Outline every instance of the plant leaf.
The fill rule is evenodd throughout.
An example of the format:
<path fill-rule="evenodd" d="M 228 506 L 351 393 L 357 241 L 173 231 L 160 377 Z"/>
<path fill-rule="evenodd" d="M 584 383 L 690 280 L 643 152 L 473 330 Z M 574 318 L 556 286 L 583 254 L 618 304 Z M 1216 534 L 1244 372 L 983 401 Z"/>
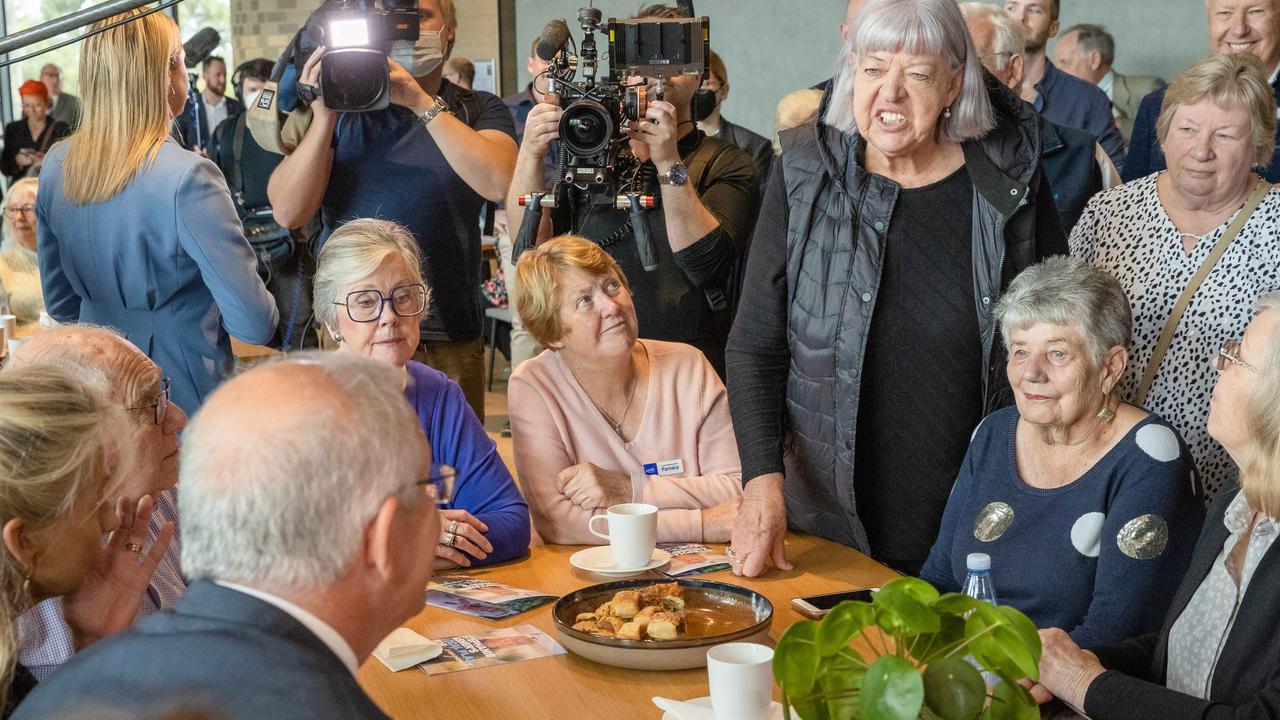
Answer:
<path fill-rule="evenodd" d="M 820 623 L 817 635 L 817 652 L 824 657 L 833 655 L 849 645 L 851 639 L 868 626 L 874 623 L 874 611 L 870 603 L 851 601 L 846 601 L 837 605 Z"/>
<path fill-rule="evenodd" d="M 851 720 L 857 717 L 858 703 L 857 693 L 862 685 L 867 671 L 865 665 L 856 662 L 844 654 L 838 654 L 824 663 L 824 671 L 819 679 L 819 686 L 822 692 L 827 698 L 825 703 L 828 716 L 833 720 Z"/>
<path fill-rule="evenodd" d="M 983 667 L 1016 678 L 1038 676 L 1037 659 L 1033 654 L 1033 649 L 1027 646 L 1021 633 L 1013 628 L 1008 615 L 995 606 L 984 603 L 966 621 L 965 636 L 974 640 L 966 647 L 966 652 L 971 653 Z"/>
<path fill-rule="evenodd" d="M 793 698 L 804 698 L 810 694 L 817 679 L 820 657 L 816 649 L 815 639 L 819 625 L 813 621 L 803 620 L 794 624 L 784 632 L 776 647 L 772 666 L 774 677 L 787 695 Z M 804 714 L 798 701 L 795 706 L 802 716 L 809 720 L 812 716 Z"/>
<path fill-rule="evenodd" d="M 978 607 L 983 602 L 960 593 L 948 593 L 941 596 L 930 605 L 935 611 L 949 615 L 962 616 Z"/>
<path fill-rule="evenodd" d="M 1019 685 L 1002 682 L 995 685 L 992 700 L 982 715 L 983 720 L 1038 720 L 1040 716 L 1039 708 L 1026 690 Z"/>
<path fill-rule="evenodd" d="M 924 689 L 921 674 L 911 662 L 895 655 L 883 655 L 875 660 L 867 670 L 859 698 L 860 716 L 862 720 L 916 720 L 924 701 Z"/>
<path fill-rule="evenodd" d="M 965 635 L 965 621 L 960 615 L 943 614 L 939 615 L 940 627 L 938 632 L 918 636 L 910 647 L 912 655 L 917 661 L 923 664 L 928 664 L 948 654 L 958 645 Z"/>
<path fill-rule="evenodd" d="M 937 591 L 926 582 L 915 578 L 903 577 L 887 583 L 873 598 L 877 625 L 892 636 L 917 635 L 939 632 L 940 627 L 938 615 L 928 606 L 939 598 Z"/>
<path fill-rule="evenodd" d="M 984 678 L 968 661 L 959 657 L 943 658 L 930 664 L 923 673 L 926 706 L 943 720 L 974 720 L 982 712 L 987 696 L 987 687 Z"/>
<path fill-rule="evenodd" d="M 1032 680 L 1038 680 L 1038 664 L 1041 657 L 1041 644 L 1037 629 L 1033 622 L 1021 612 L 1010 606 L 996 606 L 1000 613 L 1004 616 L 1010 627 L 1021 639 L 1023 644 L 1031 655 L 1036 671 L 1026 676 Z"/>

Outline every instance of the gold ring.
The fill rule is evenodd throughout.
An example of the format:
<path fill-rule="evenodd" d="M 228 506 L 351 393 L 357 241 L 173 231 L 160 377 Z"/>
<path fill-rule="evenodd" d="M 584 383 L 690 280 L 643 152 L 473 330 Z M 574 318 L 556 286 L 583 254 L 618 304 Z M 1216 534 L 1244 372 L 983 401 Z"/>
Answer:
<path fill-rule="evenodd" d="M 448 531 L 451 534 L 456 534 L 458 527 L 458 521 L 454 520 L 455 521 L 451 521 Z"/>
<path fill-rule="evenodd" d="M 125 542 L 124 548 L 128 551 L 136 554 L 140 554 L 143 549 L 143 545 L 138 543 L 132 542 Z"/>

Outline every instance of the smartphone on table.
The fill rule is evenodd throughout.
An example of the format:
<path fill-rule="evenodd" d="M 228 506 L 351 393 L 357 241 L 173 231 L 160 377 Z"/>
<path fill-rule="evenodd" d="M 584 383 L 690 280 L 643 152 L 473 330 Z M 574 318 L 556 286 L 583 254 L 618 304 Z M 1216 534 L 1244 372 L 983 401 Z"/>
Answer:
<path fill-rule="evenodd" d="M 792 608 L 802 615 L 811 619 L 817 620 L 822 618 L 841 602 L 848 601 L 854 601 L 871 602 L 873 592 L 880 588 L 861 588 L 850 590 L 817 595 L 792 598 L 791 603 Z"/>

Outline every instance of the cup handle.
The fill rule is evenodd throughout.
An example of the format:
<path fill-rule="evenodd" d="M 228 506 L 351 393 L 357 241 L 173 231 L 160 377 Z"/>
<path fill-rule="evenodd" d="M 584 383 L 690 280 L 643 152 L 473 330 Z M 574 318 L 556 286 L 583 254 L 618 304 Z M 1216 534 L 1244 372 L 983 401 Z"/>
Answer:
<path fill-rule="evenodd" d="M 602 533 L 596 530 L 594 526 L 595 521 L 600 520 L 607 520 L 608 519 L 607 515 L 595 515 L 589 520 L 588 527 L 590 532 L 598 537 L 608 540 L 610 540 L 610 535 Z"/>

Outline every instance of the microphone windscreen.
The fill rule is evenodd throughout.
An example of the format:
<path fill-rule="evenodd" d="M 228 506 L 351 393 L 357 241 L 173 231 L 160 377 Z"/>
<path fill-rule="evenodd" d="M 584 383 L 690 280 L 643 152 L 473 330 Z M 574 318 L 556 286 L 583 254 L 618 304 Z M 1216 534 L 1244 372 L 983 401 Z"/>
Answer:
<path fill-rule="evenodd" d="M 567 23 L 562 19 L 557 19 L 549 22 L 545 25 L 534 52 L 541 60 L 550 62 L 563 47 L 570 37 L 570 33 Z"/>
<path fill-rule="evenodd" d="M 200 30 L 183 44 L 185 55 L 185 65 L 189 68 L 193 68 L 202 62 L 215 51 L 221 40 L 219 33 L 213 27 L 206 27 Z"/>

